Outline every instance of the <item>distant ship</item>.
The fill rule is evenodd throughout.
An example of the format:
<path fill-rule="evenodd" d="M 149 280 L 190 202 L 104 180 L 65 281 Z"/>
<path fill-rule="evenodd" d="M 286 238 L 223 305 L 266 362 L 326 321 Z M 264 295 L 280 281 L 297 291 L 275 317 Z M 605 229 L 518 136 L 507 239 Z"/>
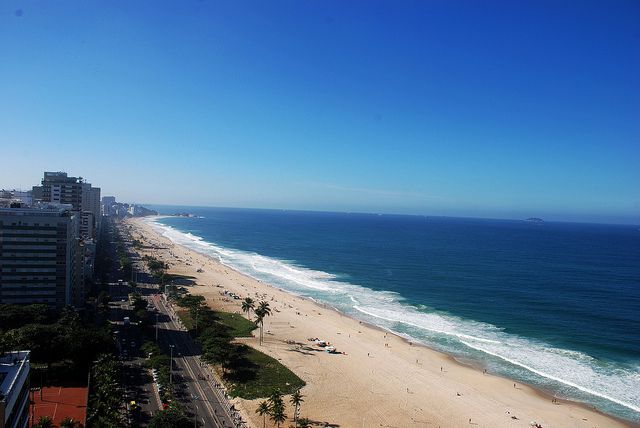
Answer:
<path fill-rule="evenodd" d="M 540 218 L 534 217 L 530 217 L 532 218 L 527 218 L 525 221 L 533 223 L 544 223 L 544 220 Z"/>

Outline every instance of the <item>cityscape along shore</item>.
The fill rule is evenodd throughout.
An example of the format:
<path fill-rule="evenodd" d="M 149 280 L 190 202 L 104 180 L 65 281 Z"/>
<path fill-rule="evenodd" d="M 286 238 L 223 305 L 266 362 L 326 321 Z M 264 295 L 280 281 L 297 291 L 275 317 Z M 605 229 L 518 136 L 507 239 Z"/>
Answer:
<path fill-rule="evenodd" d="M 460 363 L 450 357 L 358 321 L 307 299 L 290 294 L 234 270 L 205 255 L 176 244 L 160 234 L 147 220 L 133 219 L 126 222 L 133 227 L 133 237 L 142 241 L 149 254 L 169 264 L 171 274 L 194 277 L 195 285 L 188 287 L 191 294 L 204 296 L 208 305 L 214 309 L 241 313 L 240 300 L 229 298 L 229 294 L 269 301 L 274 313 L 264 323 L 264 342 L 260 345 L 257 337 L 239 340 L 279 360 L 307 383 L 303 390 L 305 398 L 303 415 L 311 419 L 344 426 L 429 426 L 456 427 L 465 425 L 500 427 L 520 426 L 538 423 L 542 426 L 613 427 L 631 425 L 577 403 L 554 399 L 538 390 Z M 260 427 L 263 419 L 255 413 L 259 400 L 235 400 L 245 418 Z M 336 352 L 324 352 L 310 338 L 331 343 Z"/>

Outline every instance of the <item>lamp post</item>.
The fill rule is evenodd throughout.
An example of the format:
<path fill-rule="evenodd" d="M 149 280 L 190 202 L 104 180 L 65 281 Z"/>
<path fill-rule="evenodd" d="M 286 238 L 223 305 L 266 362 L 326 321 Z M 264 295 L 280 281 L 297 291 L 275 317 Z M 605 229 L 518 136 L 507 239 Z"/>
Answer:
<path fill-rule="evenodd" d="M 170 345 L 170 385 L 172 385 L 173 363 L 173 351 L 174 345 Z"/>
<path fill-rule="evenodd" d="M 197 418 L 198 408 L 197 404 L 194 404 L 195 408 L 194 421 L 194 428 L 197 428 Z"/>
<path fill-rule="evenodd" d="M 195 412 L 194 413 L 194 428 L 197 428 L 197 419 L 198 407 L 196 403 L 196 402 L 199 397 L 193 394 L 192 393 L 192 397 L 194 401 Z"/>
<path fill-rule="evenodd" d="M 198 322 L 199 308 L 196 308 L 195 326 L 195 334 L 197 337 L 198 331 Z"/>

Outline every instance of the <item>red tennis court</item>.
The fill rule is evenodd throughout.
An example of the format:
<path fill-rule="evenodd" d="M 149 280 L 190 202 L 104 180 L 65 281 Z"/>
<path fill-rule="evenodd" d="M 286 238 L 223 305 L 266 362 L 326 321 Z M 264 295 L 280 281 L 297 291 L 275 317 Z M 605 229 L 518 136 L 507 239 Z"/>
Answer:
<path fill-rule="evenodd" d="M 33 402 L 31 410 L 32 420 L 32 424 L 42 416 L 48 416 L 52 418 L 54 425 L 58 426 L 63 419 L 68 417 L 85 424 L 87 401 L 87 387 L 45 387 L 42 391 L 42 398 L 39 390 L 32 391 L 31 396 Z"/>

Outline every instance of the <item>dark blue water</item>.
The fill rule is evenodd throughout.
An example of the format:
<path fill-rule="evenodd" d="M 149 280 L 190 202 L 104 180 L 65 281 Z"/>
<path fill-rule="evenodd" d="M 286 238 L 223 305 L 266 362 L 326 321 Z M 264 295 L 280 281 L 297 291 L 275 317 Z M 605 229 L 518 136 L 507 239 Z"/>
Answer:
<path fill-rule="evenodd" d="M 164 218 L 159 222 L 174 229 L 164 229 L 172 239 L 218 258 L 226 264 L 285 289 L 321 300 L 347 313 L 462 358 L 472 360 L 498 373 L 534 384 L 557 395 L 591 403 L 608 412 L 631 419 L 638 419 L 640 408 L 640 229 L 636 226 L 602 225 L 404 216 L 236 209 L 155 207 L 165 214 L 186 210 L 200 218 Z"/>

